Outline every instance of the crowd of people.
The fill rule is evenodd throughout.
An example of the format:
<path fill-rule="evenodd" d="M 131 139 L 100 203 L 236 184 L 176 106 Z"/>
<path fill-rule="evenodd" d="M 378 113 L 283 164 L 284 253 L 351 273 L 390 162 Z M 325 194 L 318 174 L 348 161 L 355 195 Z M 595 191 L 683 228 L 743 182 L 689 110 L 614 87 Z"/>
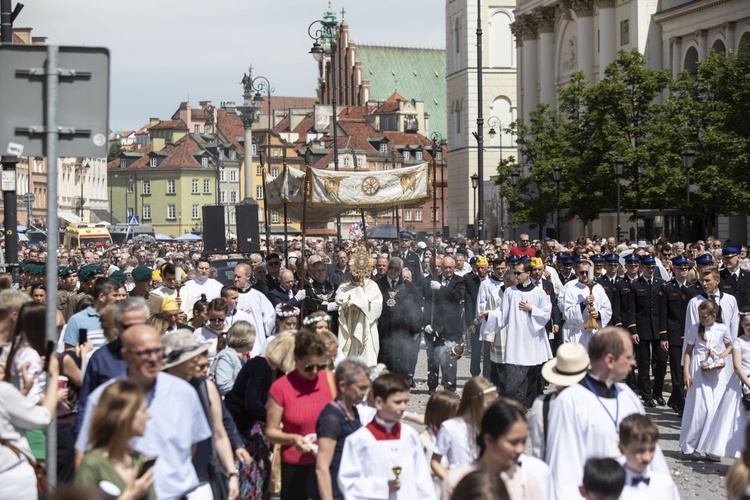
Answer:
<path fill-rule="evenodd" d="M 36 498 L 44 483 L 45 429 L 57 415 L 57 490 L 120 498 L 267 499 L 410 498 L 486 498 L 535 499 L 680 497 L 658 443 L 659 430 L 645 408 L 669 407 L 681 417 L 680 449 L 708 460 L 743 457 L 750 406 L 750 266 L 746 247 L 713 238 L 689 244 L 661 240 L 653 244 L 582 237 L 574 241 L 534 240 L 522 233 L 517 242 L 463 238 L 384 241 L 278 240 L 264 252 L 245 255 L 204 255 L 199 246 L 159 243 L 73 249 L 21 246 L 17 273 L 0 274 L 0 498 Z M 738 460 L 727 479 L 728 493 L 740 499 L 750 481 L 747 465 Z M 52 351 L 45 344 L 45 303 L 56 303 L 58 342 Z M 47 297 L 44 271 L 52 258 L 58 265 L 58 297 Z M 430 395 L 423 415 L 406 410 L 413 389 Z M 456 367 L 463 357 L 473 378 L 460 386 Z M 416 369 L 420 350 L 425 349 L 427 373 Z M 665 380 L 672 381 L 668 401 Z"/>

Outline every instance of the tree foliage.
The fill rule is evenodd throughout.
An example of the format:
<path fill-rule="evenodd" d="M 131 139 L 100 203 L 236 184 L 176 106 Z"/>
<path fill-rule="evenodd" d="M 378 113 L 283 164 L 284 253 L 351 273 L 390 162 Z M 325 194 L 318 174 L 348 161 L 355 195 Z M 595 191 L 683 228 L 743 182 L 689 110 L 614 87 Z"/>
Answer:
<path fill-rule="evenodd" d="M 520 161 L 510 157 L 498 166 L 501 192 L 515 207 L 511 224 L 544 225 L 556 206 L 552 169 L 556 164 L 562 167 L 560 203 L 565 209 L 564 219 L 580 218 L 584 223 L 597 219 L 601 212 L 616 209 L 616 181 L 611 161 L 619 156 L 626 164 L 621 182 L 622 208 L 626 213 L 646 209 L 686 209 L 686 174 L 681 153 L 686 147 L 695 150 L 696 155 L 690 181 L 698 186 L 691 199 L 691 211 L 711 217 L 721 214 L 729 215 L 750 212 L 750 178 L 745 174 L 750 156 L 750 49 L 735 57 L 712 52 L 699 64 L 698 75 L 682 74 L 674 82 L 666 70 L 648 70 L 643 55 L 635 50 L 629 53 L 620 52 L 616 61 L 607 67 L 601 80 L 592 86 L 580 71 L 573 74 L 568 85 L 559 92 L 558 111 L 543 103 L 530 114 L 529 124 L 519 120 L 509 126 L 509 131 L 516 134 Z M 522 173 L 515 190 L 507 182 L 513 169 Z"/>

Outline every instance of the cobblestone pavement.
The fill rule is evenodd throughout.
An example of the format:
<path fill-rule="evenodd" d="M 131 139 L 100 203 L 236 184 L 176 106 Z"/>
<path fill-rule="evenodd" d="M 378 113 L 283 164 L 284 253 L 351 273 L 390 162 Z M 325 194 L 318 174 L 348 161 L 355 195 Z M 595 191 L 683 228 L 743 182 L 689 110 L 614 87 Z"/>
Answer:
<path fill-rule="evenodd" d="M 647 409 L 647 414 L 655 420 L 660 430 L 660 444 L 669 466 L 674 480 L 683 499 L 694 498 L 704 500 L 709 500 L 726 498 L 724 491 L 724 478 L 733 460 L 723 459 L 719 462 L 711 462 L 704 459 L 683 456 L 678 446 L 680 425 L 680 419 L 672 410 L 666 407 L 659 407 L 651 409 Z M 420 352 L 417 368 L 416 388 L 412 390 L 408 411 L 423 413 L 428 399 L 426 381 L 426 353 L 424 347 Z M 470 378 L 468 357 L 464 357 L 458 361 L 458 383 L 459 389 Z M 665 399 L 669 397 L 666 393 Z"/>

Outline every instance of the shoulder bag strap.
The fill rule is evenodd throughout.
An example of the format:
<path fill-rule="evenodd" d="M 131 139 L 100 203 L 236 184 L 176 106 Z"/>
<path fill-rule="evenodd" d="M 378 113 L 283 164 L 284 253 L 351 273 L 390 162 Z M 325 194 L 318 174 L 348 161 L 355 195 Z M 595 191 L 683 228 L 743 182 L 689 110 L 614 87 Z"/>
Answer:
<path fill-rule="evenodd" d="M 198 386 L 197 388 L 200 401 L 207 419 L 209 427 L 211 431 L 211 435 L 209 439 L 211 459 L 213 459 L 217 457 L 214 440 L 214 432 L 209 398 L 207 390 L 207 383 L 204 379 Z"/>

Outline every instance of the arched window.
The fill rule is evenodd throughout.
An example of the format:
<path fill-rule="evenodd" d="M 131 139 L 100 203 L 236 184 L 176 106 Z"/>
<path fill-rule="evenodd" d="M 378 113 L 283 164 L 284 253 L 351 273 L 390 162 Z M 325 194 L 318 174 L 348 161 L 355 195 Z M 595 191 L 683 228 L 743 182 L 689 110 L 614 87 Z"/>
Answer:
<path fill-rule="evenodd" d="M 683 70 L 689 72 L 691 75 L 696 76 L 698 71 L 698 53 L 697 49 L 693 45 L 686 51 L 684 59 Z"/>
<path fill-rule="evenodd" d="M 741 36 L 740 40 L 737 53 L 739 54 L 742 51 L 746 50 L 750 50 L 750 32 L 746 32 Z"/>
<path fill-rule="evenodd" d="M 723 40 L 719 39 L 717 39 L 712 46 L 712 50 L 718 53 L 725 54 L 726 54 L 726 47 Z"/>
<path fill-rule="evenodd" d="M 489 45 L 490 59 L 489 63 L 491 67 L 497 67 L 510 68 L 515 66 L 514 56 L 516 52 L 514 44 L 513 36 L 510 29 L 510 25 L 512 21 L 510 14 L 505 11 L 496 11 L 491 15 L 489 24 L 490 30 Z"/>

